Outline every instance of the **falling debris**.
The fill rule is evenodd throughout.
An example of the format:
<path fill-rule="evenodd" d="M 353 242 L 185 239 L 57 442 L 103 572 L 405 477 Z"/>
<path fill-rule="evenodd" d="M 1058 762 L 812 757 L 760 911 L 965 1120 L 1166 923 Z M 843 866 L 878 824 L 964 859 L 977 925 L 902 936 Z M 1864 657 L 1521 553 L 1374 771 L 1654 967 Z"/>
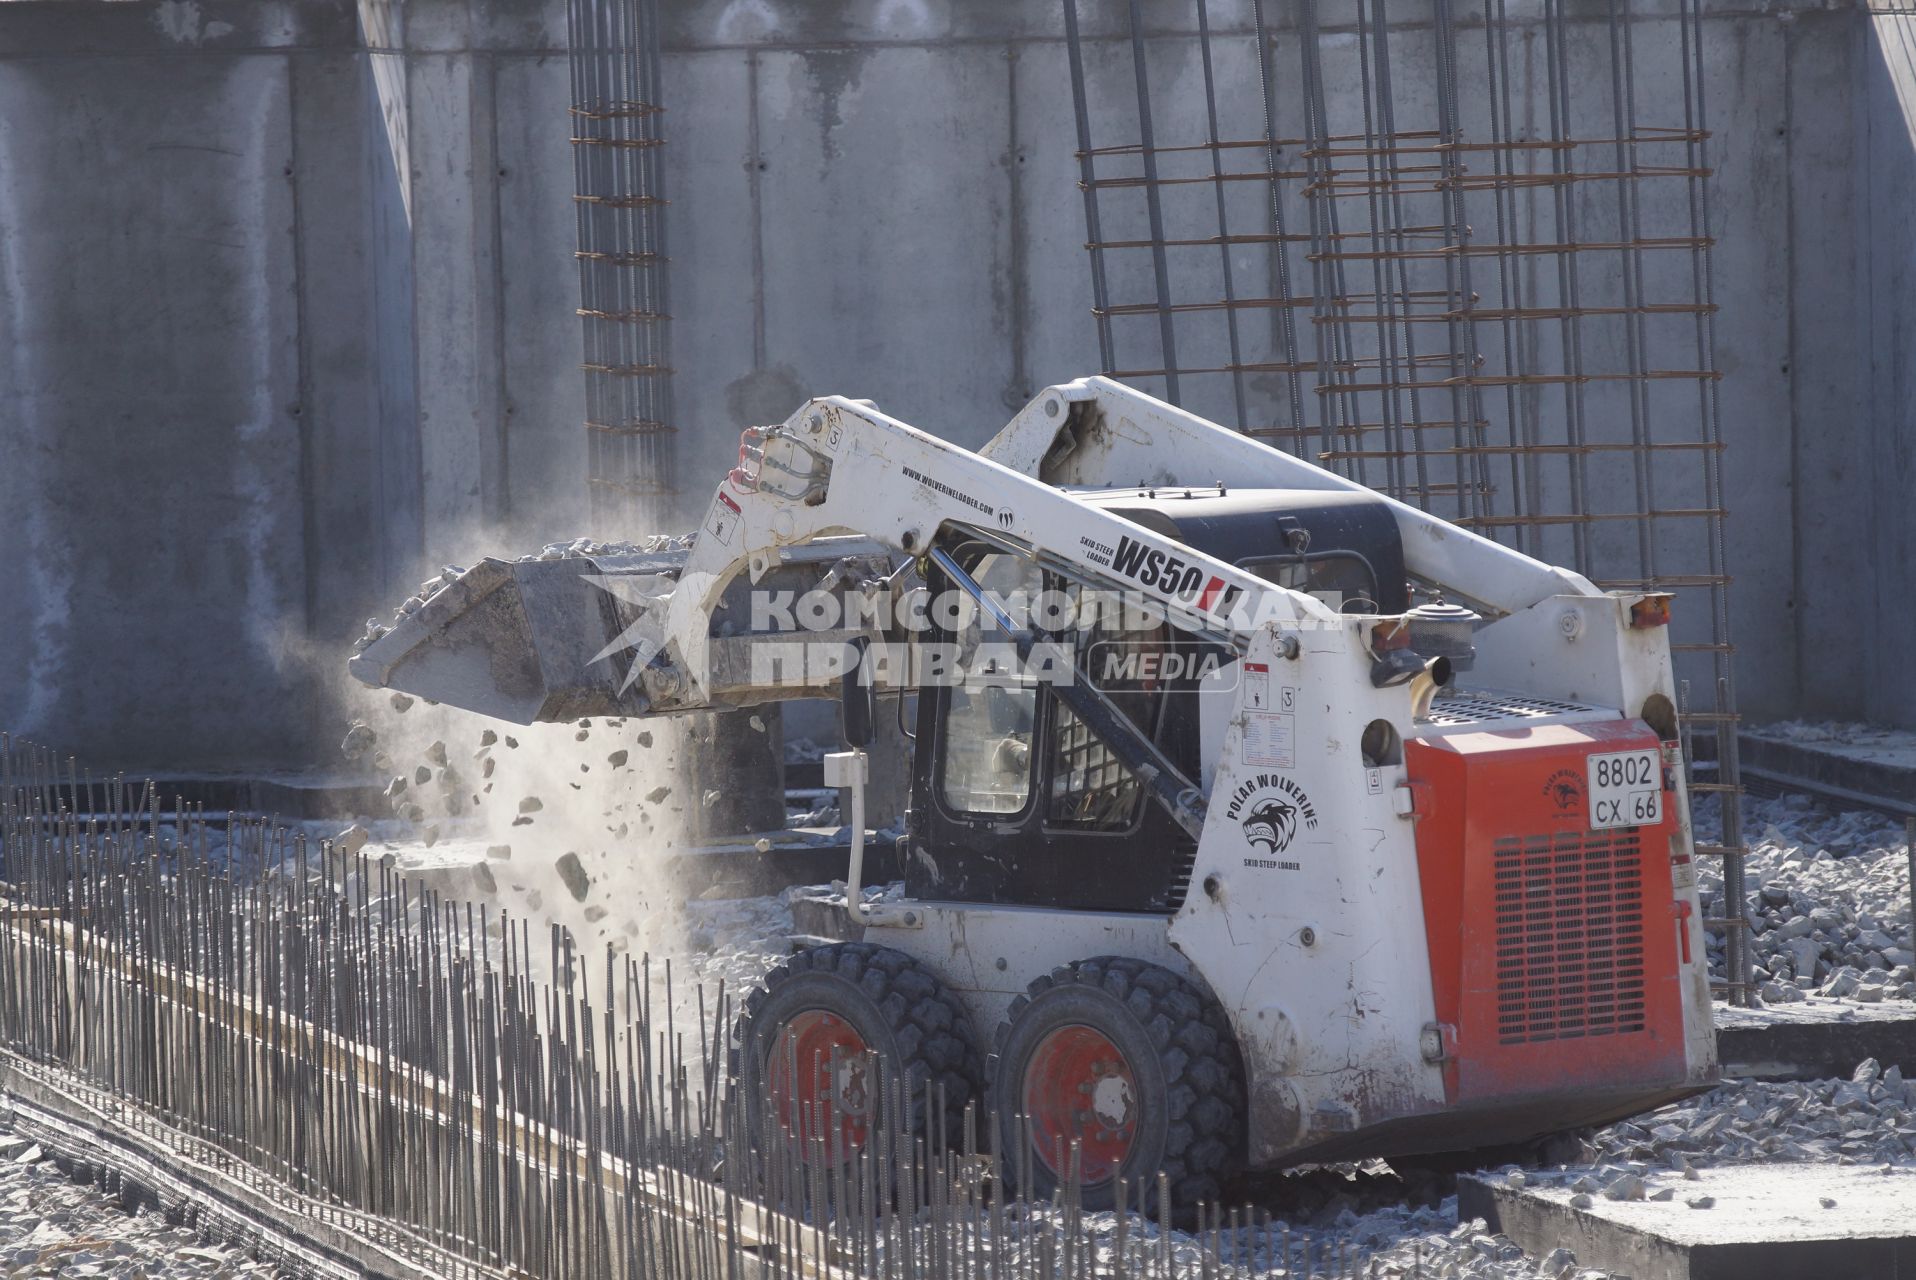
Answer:
<path fill-rule="evenodd" d="M 446 746 L 443 740 L 435 740 L 426 750 L 425 757 L 432 765 L 445 767 L 448 761 Z"/>
<path fill-rule="evenodd" d="M 482 748 L 491 746 L 498 742 L 499 738 L 497 733 L 493 730 L 487 729 L 482 732 L 480 739 L 480 744 Z"/>
<path fill-rule="evenodd" d="M 505 736 L 504 742 L 508 749 L 517 749 L 519 743 L 513 736 Z"/>
<path fill-rule="evenodd" d="M 638 747 L 645 749 L 649 749 L 653 744 L 653 735 L 648 731 L 642 731 L 636 736 L 635 741 Z"/>
<path fill-rule="evenodd" d="M 671 792 L 671 786 L 661 785 L 646 794 L 646 801 L 655 804 L 662 802 Z"/>
<path fill-rule="evenodd" d="M 337 834 L 333 839 L 333 848 L 336 853 L 350 855 L 358 853 L 368 842 L 370 834 L 365 827 L 355 824 Z"/>
<path fill-rule="evenodd" d="M 341 751 L 348 760 L 360 758 L 376 744 L 376 733 L 362 721 L 354 720 L 341 744 Z"/>
<path fill-rule="evenodd" d="M 542 800 L 535 796 L 528 796 L 521 799 L 518 805 L 518 812 L 523 815 L 542 811 L 544 807 Z"/>
<path fill-rule="evenodd" d="M 404 713 L 413 705 L 414 699 L 404 693 L 394 692 L 390 700 L 391 707 L 397 712 Z"/>
<path fill-rule="evenodd" d="M 575 901 L 583 902 L 589 894 L 591 885 L 591 878 L 584 868 L 576 852 L 567 852 L 555 861 L 554 868 Z"/>
<path fill-rule="evenodd" d="M 415 769 L 414 778 L 415 784 L 423 787 L 431 781 L 433 775 L 430 767 L 426 765 L 420 765 Z"/>
<path fill-rule="evenodd" d="M 615 769 L 623 768 L 627 763 L 629 756 L 627 750 L 621 749 L 611 753 L 607 758 L 608 764 Z"/>
<path fill-rule="evenodd" d="M 499 860 L 510 860 L 512 853 L 511 846 L 506 844 L 488 846 L 485 853 L 488 858 Z"/>

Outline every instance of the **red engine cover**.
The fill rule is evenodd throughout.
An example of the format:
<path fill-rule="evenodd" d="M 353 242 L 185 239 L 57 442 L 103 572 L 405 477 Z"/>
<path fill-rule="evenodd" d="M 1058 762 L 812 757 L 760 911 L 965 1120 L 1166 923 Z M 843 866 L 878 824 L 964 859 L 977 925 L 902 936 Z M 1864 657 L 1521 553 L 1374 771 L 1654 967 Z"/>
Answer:
<path fill-rule="evenodd" d="M 1663 758 L 1656 733 L 1639 720 L 1612 721 L 1497 731 L 1467 731 L 1406 743 L 1406 762 L 1418 809 L 1416 842 L 1438 1020 L 1455 1029 L 1453 1052 L 1446 1062 L 1446 1090 L 1452 1104 L 1467 1105 L 1569 1092 L 1583 1086 L 1652 1088 L 1683 1082 L 1686 1064 L 1679 972 L 1683 922 L 1672 885 L 1671 857 L 1675 815 L 1669 770 L 1662 770 L 1662 819 L 1653 826 L 1592 830 L 1586 760 L 1594 754 L 1650 747 Z"/>

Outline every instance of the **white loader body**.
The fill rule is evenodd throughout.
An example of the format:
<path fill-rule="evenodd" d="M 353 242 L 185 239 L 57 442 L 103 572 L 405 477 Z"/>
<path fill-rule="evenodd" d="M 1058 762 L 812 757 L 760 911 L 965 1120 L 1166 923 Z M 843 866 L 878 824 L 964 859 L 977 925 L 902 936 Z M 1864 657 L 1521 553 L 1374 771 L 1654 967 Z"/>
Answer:
<path fill-rule="evenodd" d="M 1201 690 L 1201 770 L 1174 785 L 1150 741 L 1126 758 L 1196 843 L 1167 910 L 1101 910 L 938 897 L 943 849 L 912 840 L 920 891 L 850 922 L 854 933 L 918 959 L 958 996 L 984 1045 L 1035 976 L 1091 957 L 1126 956 L 1166 967 L 1212 994 L 1228 1017 L 1243 1060 L 1249 1164 L 1476 1147 L 1625 1115 L 1714 1082 L 1716 1059 L 1689 811 L 1676 735 L 1666 596 L 1612 592 L 1101 377 L 1046 389 L 978 454 L 920 432 L 857 400 L 814 399 L 779 427 L 749 434 L 740 469 L 720 485 L 669 591 L 627 630 L 636 658 L 612 705 L 625 713 L 734 706 L 829 691 L 840 671 L 796 656 L 756 662 L 750 651 L 793 638 L 720 632 L 712 620 L 741 574 L 757 583 L 833 544 L 926 562 L 954 527 L 1084 589 L 1158 593 L 1186 633 L 1231 655 Z M 1343 609 L 1112 510 L 1199 490 L 1223 503 L 1236 491 L 1359 494 L 1394 519 L 1406 576 L 1475 612 L 1473 671 L 1452 693 L 1387 671 L 1400 619 Z M 370 648 L 362 674 L 391 683 L 407 656 Z"/>

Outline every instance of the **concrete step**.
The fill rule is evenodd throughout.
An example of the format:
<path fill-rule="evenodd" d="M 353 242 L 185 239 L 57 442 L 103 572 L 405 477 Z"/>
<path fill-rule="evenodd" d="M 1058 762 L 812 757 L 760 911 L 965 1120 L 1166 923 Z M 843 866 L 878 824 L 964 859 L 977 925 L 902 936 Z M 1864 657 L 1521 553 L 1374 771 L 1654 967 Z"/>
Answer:
<path fill-rule="evenodd" d="M 1900 1066 L 1907 1075 L 1916 1076 L 1916 1004 L 1901 1001 L 1878 1004 L 1865 1004 L 1815 997 L 1803 1002 L 1745 1010 L 1718 1004 L 1715 1010 L 1720 1062 L 1724 1076 L 1766 1080 L 1847 1078 L 1859 1062 L 1874 1057 L 1882 1067 Z"/>
<path fill-rule="evenodd" d="M 1916 1169 L 1812 1164 L 1771 1164 L 1698 1170 L 1693 1181 L 1668 1170 L 1645 1175 L 1648 1194 L 1671 1190 L 1670 1200 L 1615 1200 L 1592 1194 L 1587 1207 L 1574 1207 L 1567 1178 L 1544 1186 L 1533 1176 L 1514 1188 L 1502 1174 L 1469 1174 L 1458 1179 L 1459 1220 L 1479 1217 L 1539 1260 L 1560 1247 L 1574 1252 L 1577 1264 L 1643 1280 L 1829 1280 L 1839 1277 L 1870 1277 L 1885 1280 L 1916 1278 Z"/>
<path fill-rule="evenodd" d="M 1785 790 L 1804 790 L 1838 803 L 1865 807 L 1903 818 L 1916 817 L 1916 732 L 1863 725 L 1817 726 L 1813 731 L 1747 728 L 1738 732 L 1739 759 L 1746 789 L 1773 794 Z"/>

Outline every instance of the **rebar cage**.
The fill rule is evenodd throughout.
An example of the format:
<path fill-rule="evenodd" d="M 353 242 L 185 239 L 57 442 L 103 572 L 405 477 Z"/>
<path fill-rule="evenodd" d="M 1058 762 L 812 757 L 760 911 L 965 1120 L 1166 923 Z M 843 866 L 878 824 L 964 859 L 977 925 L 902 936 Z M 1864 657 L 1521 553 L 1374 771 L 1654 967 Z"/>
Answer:
<path fill-rule="evenodd" d="M 567 11 L 571 64 L 577 248 L 583 330 L 589 487 L 597 528 L 646 528 L 647 502 L 675 493 L 671 446 L 673 419 L 663 181 L 657 0 L 569 0 Z"/>
<path fill-rule="evenodd" d="M 1104 371 L 1547 561 L 1572 566 L 1604 587 L 1671 591 L 1692 791 L 1721 800 L 1721 837 L 1698 852 L 1724 858 L 1729 997 L 1746 1000 L 1751 961 L 1739 911 L 1743 882 L 1722 489 L 1701 22 L 1697 0 L 1640 8 L 1631 0 L 1572 7 L 1557 0 L 1306 0 L 1272 3 L 1089 6 L 1064 3 L 1099 354 Z"/>

